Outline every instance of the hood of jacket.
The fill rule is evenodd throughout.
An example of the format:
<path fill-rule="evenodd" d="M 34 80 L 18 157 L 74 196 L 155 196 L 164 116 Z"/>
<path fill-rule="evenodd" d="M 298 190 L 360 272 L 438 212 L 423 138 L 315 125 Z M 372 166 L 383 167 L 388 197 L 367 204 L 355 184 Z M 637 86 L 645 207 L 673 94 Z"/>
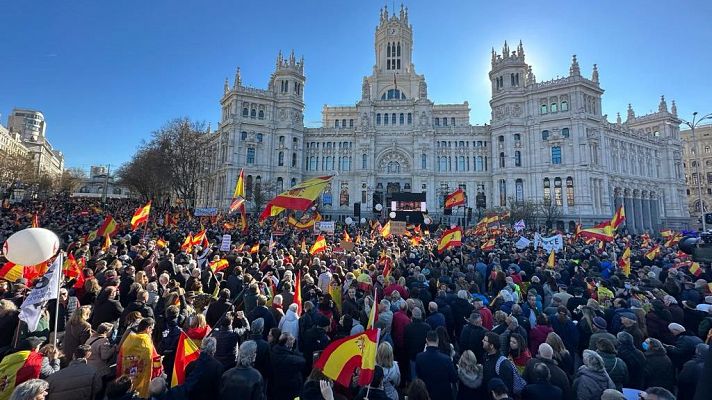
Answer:
<path fill-rule="evenodd" d="M 291 310 L 287 310 L 283 318 L 287 321 L 294 321 L 298 320 L 298 318 L 295 312 Z"/>
<path fill-rule="evenodd" d="M 481 386 L 483 378 L 481 371 L 481 367 L 477 366 L 479 367 L 474 371 L 470 371 L 463 368 L 458 368 L 458 376 L 460 380 L 466 386 L 473 389 Z"/>
<path fill-rule="evenodd" d="M 612 382 L 608 375 L 605 371 L 597 371 L 583 365 L 578 372 L 579 376 L 588 378 L 596 385 L 604 389 L 609 388 L 609 381 Z"/>

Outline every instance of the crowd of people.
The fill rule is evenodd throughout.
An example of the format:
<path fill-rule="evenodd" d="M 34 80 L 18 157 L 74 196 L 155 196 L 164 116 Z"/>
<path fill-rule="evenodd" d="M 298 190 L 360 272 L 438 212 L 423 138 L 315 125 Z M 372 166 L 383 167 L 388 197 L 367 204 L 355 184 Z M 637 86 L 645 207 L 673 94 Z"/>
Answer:
<path fill-rule="evenodd" d="M 529 246 L 519 250 L 514 244 L 520 235 L 532 237 L 534 230 L 515 232 L 502 224 L 495 233 L 480 235 L 466 229 L 461 245 L 438 253 L 437 243 L 444 226 L 408 226 L 408 234 L 383 236 L 369 225 L 338 226 L 325 251 L 309 255 L 313 231 L 253 223 L 243 232 L 225 218 L 191 218 L 189 214 L 155 204 L 149 222 L 135 232 L 123 223 L 107 248 L 105 238 L 85 239 L 109 214 L 125 222 L 140 204 L 131 200 L 99 202 L 59 197 L 46 200 L 16 204 L 2 210 L 0 240 L 29 225 L 36 214 L 40 225 L 59 234 L 64 255 L 81 261 L 83 281 L 67 276 L 57 299 L 49 302 L 35 332 L 18 319 L 19 309 L 34 283 L 26 278 L 0 282 L 0 400 L 184 399 L 188 400 L 271 399 L 281 400 L 344 399 L 459 399 L 588 400 L 629 398 L 699 400 L 712 391 L 712 370 L 708 345 L 712 340 L 712 272 L 705 263 L 691 274 L 689 257 L 673 247 L 665 247 L 654 231 L 645 237 L 629 235 L 621 228 L 614 241 L 600 245 L 563 233 L 565 244 L 552 267 L 547 251 Z M 380 334 L 371 384 L 358 386 L 358 368 L 349 386 L 338 384 L 313 365 L 330 342 L 365 331 L 373 307 Z M 179 342 L 183 333 L 200 349 L 200 355 L 186 367 L 183 382 L 172 384 Z M 118 353 L 128 346 L 150 348 L 154 356 L 145 364 Z M 205 229 L 209 246 L 180 247 L 186 235 Z M 631 272 L 627 277 L 615 261 L 627 246 L 631 249 Z M 224 233 L 233 234 L 229 251 L 219 250 Z M 656 243 L 663 250 L 651 260 L 643 255 Z M 20 359 L 22 366 L 9 377 L 3 374 Z M 495 248 L 482 251 L 482 244 L 494 236 Z M 227 266 L 216 271 L 210 266 L 227 259 Z M 295 297 L 296 276 L 300 276 L 299 301 Z M 163 218 L 170 213 L 181 217 L 168 223 Z M 351 244 L 343 245 L 343 230 L 347 231 Z"/>

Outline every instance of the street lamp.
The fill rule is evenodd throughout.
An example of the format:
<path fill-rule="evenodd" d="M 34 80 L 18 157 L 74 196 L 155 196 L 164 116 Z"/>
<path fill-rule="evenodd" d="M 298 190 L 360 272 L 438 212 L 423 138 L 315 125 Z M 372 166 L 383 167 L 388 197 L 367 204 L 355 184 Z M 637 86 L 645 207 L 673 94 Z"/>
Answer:
<path fill-rule="evenodd" d="M 695 173 L 697 176 L 697 183 L 698 199 L 701 215 L 702 227 L 702 231 L 706 233 L 705 209 L 702 197 L 702 191 L 701 182 L 702 178 L 699 173 L 700 160 L 699 159 L 697 139 L 695 133 L 695 129 L 701 121 L 712 119 L 712 112 L 698 119 L 697 118 L 698 112 L 693 112 L 693 118 L 691 122 L 683 120 L 681 121 L 690 128 L 694 148 L 695 162 L 696 166 L 695 169 Z"/>

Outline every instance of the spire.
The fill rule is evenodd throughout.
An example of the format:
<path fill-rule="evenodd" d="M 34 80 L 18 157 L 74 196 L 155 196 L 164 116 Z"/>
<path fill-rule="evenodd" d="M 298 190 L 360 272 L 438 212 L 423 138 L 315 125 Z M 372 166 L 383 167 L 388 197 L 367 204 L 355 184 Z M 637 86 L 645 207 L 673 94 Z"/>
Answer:
<path fill-rule="evenodd" d="M 518 55 L 523 61 L 524 57 L 524 50 L 523 45 L 521 39 L 519 42 L 517 53 L 518 51 Z"/>
<path fill-rule="evenodd" d="M 408 8 L 407 7 L 405 8 L 404 21 L 403 21 L 406 25 L 408 22 Z"/>
<path fill-rule="evenodd" d="M 290 66 L 294 66 L 295 64 L 295 58 L 294 49 L 292 49 L 290 55 L 289 60 L 289 64 Z"/>
<path fill-rule="evenodd" d="M 240 67 L 237 67 L 234 82 L 234 88 L 236 88 L 241 86 L 241 72 Z"/>
<path fill-rule="evenodd" d="M 533 72 L 532 67 L 530 64 L 528 67 L 526 79 L 527 82 L 525 83 L 528 85 L 537 83 L 536 82 L 536 78 Z"/>
<path fill-rule="evenodd" d="M 597 66 L 597 64 L 593 64 L 593 67 L 592 76 L 591 80 L 596 83 L 599 83 L 599 74 Z"/>
<path fill-rule="evenodd" d="M 668 112 L 667 105 L 663 94 L 661 96 L 658 109 L 659 112 Z"/>
<path fill-rule="evenodd" d="M 281 66 L 283 62 L 283 56 L 281 50 L 279 50 L 277 59 L 276 64 L 277 69 L 279 69 Z"/>
<path fill-rule="evenodd" d="M 675 100 L 672 100 L 671 113 L 675 116 L 677 116 L 677 109 L 676 105 Z"/>
<path fill-rule="evenodd" d="M 575 53 L 572 57 L 572 61 L 570 69 L 570 76 L 580 76 L 580 69 Z"/>
<path fill-rule="evenodd" d="M 492 47 L 491 54 L 491 61 L 493 66 L 496 61 L 496 51 L 495 53 L 494 47 Z"/>
<path fill-rule="evenodd" d="M 631 104 L 629 103 L 627 111 L 627 118 L 626 122 L 630 121 L 634 119 L 635 119 L 635 114 Z"/>
<path fill-rule="evenodd" d="M 401 2 L 400 13 L 400 19 L 403 20 L 405 19 L 405 11 L 404 6 Z"/>
<path fill-rule="evenodd" d="M 227 94 L 229 92 L 229 88 L 228 79 L 226 76 L 224 83 L 224 94 Z"/>
<path fill-rule="evenodd" d="M 503 58 L 509 58 L 510 54 L 508 45 L 506 40 L 505 40 L 502 52 Z"/>
<path fill-rule="evenodd" d="M 621 120 L 620 112 L 617 112 L 617 115 L 616 122 L 619 126 L 622 122 L 622 118 Z"/>

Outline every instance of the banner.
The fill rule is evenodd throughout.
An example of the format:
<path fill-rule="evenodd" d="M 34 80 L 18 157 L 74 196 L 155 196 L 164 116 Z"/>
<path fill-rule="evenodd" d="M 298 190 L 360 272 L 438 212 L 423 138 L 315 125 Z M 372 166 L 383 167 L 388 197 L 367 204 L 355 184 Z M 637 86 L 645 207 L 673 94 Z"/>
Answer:
<path fill-rule="evenodd" d="M 317 234 L 322 233 L 322 232 L 330 235 L 334 235 L 335 231 L 335 222 L 333 221 L 319 221 L 321 222 L 316 222 L 314 225 L 314 232 Z"/>
<path fill-rule="evenodd" d="M 528 239 L 523 236 L 522 235 L 516 243 L 515 242 L 515 247 L 520 250 L 528 247 L 532 242 Z"/>
<path fill-rule="evenodd" d="M 514 230 L 517 232 L 523 231 L 522 230 L 526 227 L 525 223 L 523 219 L 518 220 L 513 226 Z"/>
<path fill-rule="evenodd" d="M 390 221 L 390 234 L 400 236 L 404 235 L 406 231 L 406 222 L 404 221 Z"/>
<path fill-rule="evenodd" d="M 222 238 L 221 246 L 220 247 L 220 251 L 230 251 L 231 241 L 231 235 L 229 234 L 224 234 Z"/>
<path fill-rule="evenodd" d="M 538 233 L 536 233 L 534 239 L 534 247 L 535 251 L 538 247 L 541 247 L 548 253 L 552 251 L 558 252 L 563 250 L 563 239 L 561 234 L 549 237 L 543 237 Z"/>
<path fill-rule="evenodd" d="M 58 298 L 59 282 L 61 278 L 62 270 L 63 258 L 60 254 L 50 266 L 44 276 L 38 280 L 22 304 L 19 319 L 27 323 L 29 331 L 34 332 L 37 328 L 46 301 Z"/>
<path fill-rule="evenodd" d="M 217 214 L 217 208 L 213 207 L 208 207 L 210 208 L 195 208 L 194 212 L 194 216 L 197 217 L 212 216 L 216 216 Z"/>

